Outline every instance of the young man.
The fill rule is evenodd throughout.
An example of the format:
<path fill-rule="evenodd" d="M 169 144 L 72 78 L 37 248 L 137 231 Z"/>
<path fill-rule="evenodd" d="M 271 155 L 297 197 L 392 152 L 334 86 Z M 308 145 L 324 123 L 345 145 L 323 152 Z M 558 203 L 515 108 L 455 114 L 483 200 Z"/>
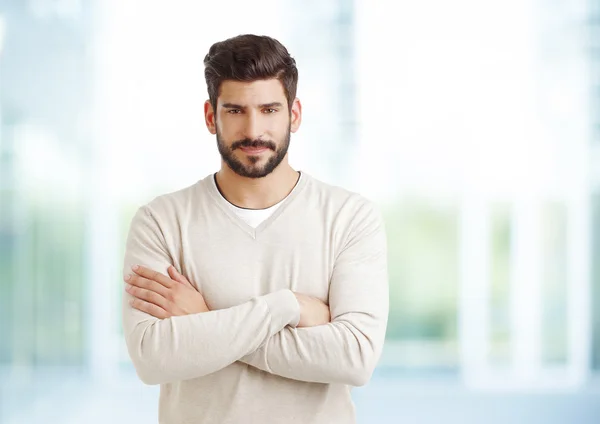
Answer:
<path fill-rule="evenodd" d="M 243 35 L 213 44 L 204 60 L 209 99 L 204 106 L 207 129 L 215 135 L 222 160 L 221 169 L 185 189 L 158 197 L 139 209 L 132 221 L 125 252 L 123 318 L 124 333 L 129 352 L 140 379 L 148 384 L 161 384 L 159 418 L 162 424 L 201 423 L 295 423 L 354 424 L 355 416 L 350 387 L 364 385 L 369 379 L 381 353 L 387 323 L 388 295 L 386 240 L 382 218 L 372 203 L 359 195 L 321 182 L 304 173 L 296 172 L 288 163 L 287 152 L 291 133 L 297 131 L 301 122 L 301 105 L 296 96 L 298 74 L 294 60 L 283 45 L 269 37 Z"/>

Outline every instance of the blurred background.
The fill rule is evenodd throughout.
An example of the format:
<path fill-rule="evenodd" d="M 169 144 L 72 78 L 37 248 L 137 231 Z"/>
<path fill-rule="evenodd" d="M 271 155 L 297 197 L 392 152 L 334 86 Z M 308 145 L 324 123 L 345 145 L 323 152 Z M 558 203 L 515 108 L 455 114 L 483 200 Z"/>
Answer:
<path fill-rule="evenodd" d="M 378 202 L 385 211 L 389 235 L 391 308 L 385 351 L 371 383 L 353 391 L 360 423 L 599 423 L 600 411 L 600 0 L 435 0 L 405 1 L 383 0 L 228 1 L 2 0 L 0 4 L 0 424 L 157 422 L 157 387 L 144 386 L 137 378 L 125 350 L 120 324 L 121 270 L 125 237 L 133 211 L 156 196 L 192 184 L 220 167 L 215 139 L 205 128 L 202 107 L 207 96 L 202 61 L 211 43 L 243 33 L 267 34 L 279 39 L 297 60 L 300 76 L 298 94 L 303 103 L 303 126 L 292 138 L 291 165 L 330 183 L 356 190 Z"/>

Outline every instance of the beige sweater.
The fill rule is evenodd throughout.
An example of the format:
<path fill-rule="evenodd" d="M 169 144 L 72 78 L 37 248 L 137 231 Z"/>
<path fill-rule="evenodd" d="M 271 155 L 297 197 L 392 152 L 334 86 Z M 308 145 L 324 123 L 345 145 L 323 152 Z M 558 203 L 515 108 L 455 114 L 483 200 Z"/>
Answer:
<path fill-rule="evenodd" d="M 123 328 L 130 356 L 141 380 L 148 384 L 160 384 L 159 419 L 160 424 L 291 423 L 351 424 L 356 420 L 350 389 L 367 383 L 379 358 L 384 340 L 388 311 L 388 289 L 386 240 L 382 218 L 373 204 L 361 196 L 321 182 L 304 173 L 297 187 L 274 213 L 254 230 L 233 212 L 211 181 L 212 175 L 185 189 L 158 197 L 138 210 L 132 221 L 126 247 L 124 274 L 129 274 L 132 265 L 139 264 L 167 274 L 168 265 L 173 265 L 189 279 L 205 297 L 210 312 L 160 320 L 129 307 L 130 294 L 123 292 Z M 299 319 L 299 306 L 292 291 L 316 296 L 330 305 L 331 323 L 311 328 L 294 328 Z"/>

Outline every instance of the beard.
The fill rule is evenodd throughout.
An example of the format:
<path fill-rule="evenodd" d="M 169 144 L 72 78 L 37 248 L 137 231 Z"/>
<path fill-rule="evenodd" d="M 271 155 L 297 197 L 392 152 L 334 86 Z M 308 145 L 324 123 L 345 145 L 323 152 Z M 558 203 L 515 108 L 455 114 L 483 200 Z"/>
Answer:
<path fill-rule="evenodd" d="M 286 134 L 278 149 L 277 144 L 270 140 L 252 140 L 248 138 L 234 142 L 228 147 L 223 140 L 217 128 L 217 136 L 216 134 L 218 150 L 224 162 L 239 176 L 249 178 L 262 178 L 268 175 L 276 169 L 286 156 L 289 147 L 291 134 L 290 133 L 290 127 L 289 125 Z M 268 159 L 264 165 L 257 164 L 262 158 L 258 156 L 246 156 L 249 164 L 244 163 L 235 156 L 235 150 L 241 147 L 264 147 L 274 152 Z"/>

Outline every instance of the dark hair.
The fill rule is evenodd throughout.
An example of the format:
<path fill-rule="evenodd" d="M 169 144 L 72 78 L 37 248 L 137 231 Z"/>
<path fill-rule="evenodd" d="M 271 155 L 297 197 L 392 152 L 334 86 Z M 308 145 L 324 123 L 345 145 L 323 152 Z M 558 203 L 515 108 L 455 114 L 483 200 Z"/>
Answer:
<path fill-rule="evenodd" d="M 244 34 L 213 44 L 204 59 L 205 71 L 205 77 L 210 101 L 215 111 L 222 81 L 228 80 L 243 81 L 247 82 L 275 78 L 282 83 L 290 111 L 296 95 L 298 76 L 295 60 L 290 56 L 286 48 L 278 41 L 270 37 Z"/>

